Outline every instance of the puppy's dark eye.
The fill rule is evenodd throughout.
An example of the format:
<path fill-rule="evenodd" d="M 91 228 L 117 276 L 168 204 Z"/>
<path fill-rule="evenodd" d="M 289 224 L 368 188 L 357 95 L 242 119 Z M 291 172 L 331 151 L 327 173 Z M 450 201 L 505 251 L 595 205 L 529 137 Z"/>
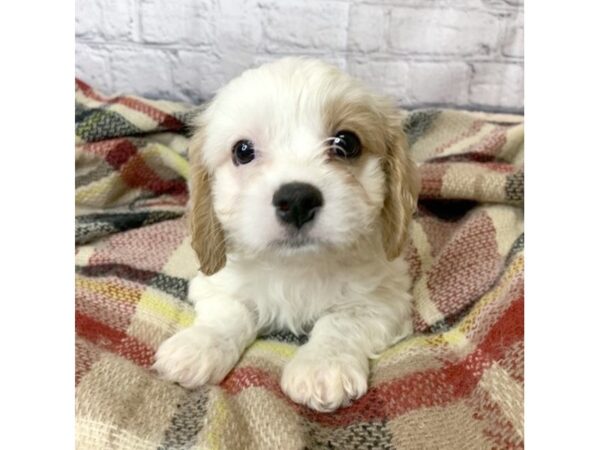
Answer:
<path fill-rule="evenodd" d="M 332 147 L 331 147 L 333 154 L 341 158 L 349 159 L 358 157 L 361 153 L 361 144 L 357 135 L 350 131 L 343 130 L 336 134 L 332 142 Z"/>
<path fill-rule="evenodd" d="M 232 149 L 232 156 L 234 164 L 246 164 L 252 161 L 255 157 L 254 147 L 252 142 L 248 140 L 241 140 L 234 145 Z"/>

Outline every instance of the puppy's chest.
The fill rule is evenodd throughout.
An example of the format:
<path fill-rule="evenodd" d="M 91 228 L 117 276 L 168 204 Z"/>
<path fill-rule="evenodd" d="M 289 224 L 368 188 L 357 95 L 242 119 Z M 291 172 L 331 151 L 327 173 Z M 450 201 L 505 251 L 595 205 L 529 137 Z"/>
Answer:
<path fill-rule="evenodd" d="M 335 276 L 316 276 L 312 274 L 289 274 L 281 273 L 263 274 L 246 285 L 243 297 L 252 304 L 253 308 L 257 313 L 259 322 L 263 327 L 272 328 L 287 328 L 293 331 L 299 331 L 307 327 L 324 314 L 336 306 L 353 301 L 351 281 L 345 277 Z"/>

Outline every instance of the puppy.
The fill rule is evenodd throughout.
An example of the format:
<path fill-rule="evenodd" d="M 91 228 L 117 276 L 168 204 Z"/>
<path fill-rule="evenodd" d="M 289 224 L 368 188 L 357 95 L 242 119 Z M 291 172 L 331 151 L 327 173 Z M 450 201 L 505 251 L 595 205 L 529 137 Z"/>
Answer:
<path fill-rule="evenodd" d="M 283 328 L 298 334 L 311 332 L 308 342 L 298 350 L 282 372 L 281 389 L 294 401 L 323 412 L 332 411 L 363 395 L 368 388 L 369 360 L 412 332 L 412 303 L 407 265 L 401 255 L 419 190 L 414 166 L 408 157 L 399 117 L 389 102 L 365 89 L 357 80 L 318 60 L 287 58 L 249 70 L 223 88 L 196 119 L 197 130 L 190 143 L 191 180 L 190 187 L 192 245 L 199 259 L 201 272 L 190 282 L 189 297 L 195 303 L 196 317 L 194 324 L 169 338 L 158 349 L 154 366 L 161 376 L 189 388 L 220 382 L 232 369 L 244 351 L 259 334 Z"/>

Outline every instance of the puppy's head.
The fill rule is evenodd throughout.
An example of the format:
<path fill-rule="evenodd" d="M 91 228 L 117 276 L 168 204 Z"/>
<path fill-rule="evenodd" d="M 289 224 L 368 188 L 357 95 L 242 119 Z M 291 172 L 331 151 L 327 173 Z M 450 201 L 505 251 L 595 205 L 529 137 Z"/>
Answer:
<path fill-rule="evenodd" d="M 360 83 L 333 67 L 314 60 L 288 58 L 247 71 L 224 87 L 197 119 L 197 130 L 190 144 L 190 159 L 192 167 L 191 200 L 192 243 L 205 274 L 212 274 L 224 266 L 228 251 L 259 255 L 268 251 L 291 255 L 351 247 L 361 236 L 380 232 L 384 250 L 389 260 L 399 256 L 415 204 L 418 189 L 413 165 L 405 153 L 405 142 L 399 119 L 388 102 L 366 90 Z"/>

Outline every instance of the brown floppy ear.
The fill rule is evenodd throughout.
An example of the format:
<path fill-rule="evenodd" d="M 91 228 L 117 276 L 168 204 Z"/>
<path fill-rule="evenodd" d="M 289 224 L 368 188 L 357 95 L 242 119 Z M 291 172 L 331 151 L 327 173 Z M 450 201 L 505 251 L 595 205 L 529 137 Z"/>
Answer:
<path fill-rule="evenodd" d="M 190 196 L 190 224 L 192 240 L 192 246 L 197 255 L 200 265 L 200 270 L 207 275 L 211 275 L 223 268 L 226 262 L 226 249 L 224 232 L 214 210 L 212 192 L 212 177 L 202 163 L 199 154 L 202 150 L 202 137 L 201 132 L 197 132 L 192 138 L 190 143 L 189 156 L 191 167 Z"/>
<path fill-rule="evenodd" d="M 408 147 L 400 120 L 393 120 L 388 135 L 386 153 L 384 160 L 384 168 L 387 189 L 382 212 L 382 241 L 388 260 L 392 260 L 400 256 L 403 245 L 407 237 L 411 220 L 416 207 L 419 189 L 418 173 L 415 166 L 406 153 Z"/>

